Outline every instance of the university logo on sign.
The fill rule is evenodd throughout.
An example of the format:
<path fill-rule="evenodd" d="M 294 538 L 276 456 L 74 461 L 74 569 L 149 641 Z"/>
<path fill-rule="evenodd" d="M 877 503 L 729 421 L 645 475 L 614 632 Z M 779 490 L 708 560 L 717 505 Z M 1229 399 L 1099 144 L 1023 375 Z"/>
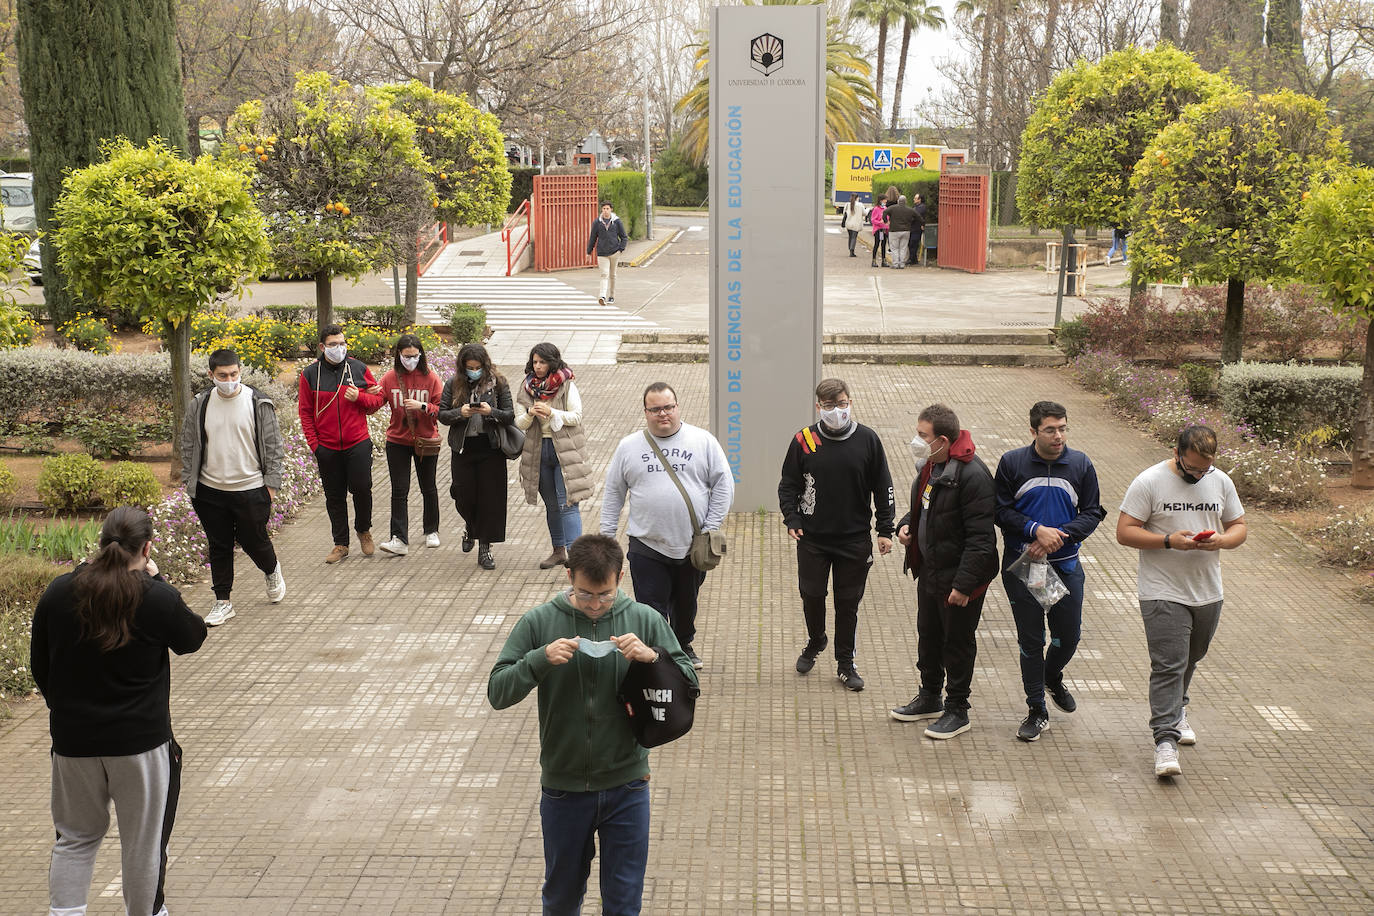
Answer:
<path fill-rule="evenodd" d="M 888 170 L 892 168 L 892 149 L 874 149 L 873 156 L 872 166 L 874 170 Z"/>
<path fill-rule="evenodd" d="M 783 67 L 784 44 L 782 39 L 769 33 L 765 33 L 752 39 L 750 49 L 751 67 L 767 77 Z"/>

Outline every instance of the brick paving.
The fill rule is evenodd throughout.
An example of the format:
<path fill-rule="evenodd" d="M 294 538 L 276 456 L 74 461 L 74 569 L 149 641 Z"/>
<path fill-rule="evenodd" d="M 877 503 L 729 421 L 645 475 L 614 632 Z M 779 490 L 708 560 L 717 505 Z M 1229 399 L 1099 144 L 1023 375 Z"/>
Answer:
<path fill-rule="evenodd" d="M 1352 913 L 1374 913 L 1374 672 L 1370 608 L 1355 602 L 1349 578 L 1315 565 L 1315 555 L 1251 505 L 1249 543 L 1223 558 L 1228 597 L 1220 631 L 1193 685 L 1197 747 L 1182 749 L 1183 777 L 1164 784 L 1153 778 L 1146 697 L 1148 662 L 1134 595 L 1135 555 L 1112 541 L 1117 502 L 1134 474 L 1166 453 L 1053 370 L 844 366 L 860 418 L 883 434 L 904 509 L 914 409 L 937 398 L 955 406 L 991 465 L 1003 450 L 1022 444 L 1027 403 L 1048 396 L 1070 406 L 1073 443 L 1096 460 L 1110 517 L 1084 548 L 1088 575 L 1083 644 L 1067 678 L 1081 705 L 1072 717 L 1052 709 L 1052 729 L 1034 745 L 1013 738 L 1023 710 L 1013 622 L 999 583 L 988 593 L 974 683 L 972 732 L 936 743 L 885 713 L 914 693 L 914 588 L 895 556 L 877 562 L 861 612 L 858 663 L 869 687 L 856 695 L 838 685 L 829 656 L 805 679 L 791 669 L 805 636 L 795 585 L 795 557 L 777 512 L 731 516 L 731 559 L 707 579 L 697 647 L 706 661 L 696 727 L 688 737 L 653 753 L 653 824 L 645 913 Z M 444 546 L 396 559 L 351 557 L 336 567 L 322 564 L 329 542 L 322 503 L 311 508 L 277 539 L 291 594 L 280 607 L 267 605 L 253 567 L 241 557 L 235 619 L 212 633 L 201 653 L 173 662 L 173 717 L 187 764 L 167 883 L 173 914 L 537 914 L 541 875 L 535 702 L 497 713 L 485 703 L 485 677 L 515 617 L 556 589 L 561 572 L 536 569 L 547 548 L 543 508 L 525 506 L 512 480 L 509 540 L 496 548 L 497 571 L 483 572 L 459 547 L 445 470 L 440 470 Z M 46 717 L 40 702 L 26 703 L 1 728 L 0 913 L 42 913 L 50 840 Z M 642 423 L 637 393 L 659 375 L 677 383 L 688 421 L 705 417 L 705 366 L 579 368 L 593 455 L 601 471 L 617 438 Z M 102 848 L 92 892 L 91 916 L 121 913 L 117 844 Z M 388 527 L 386 469 L 376 468 L 374 532 Z M 209 609 L 209 588 L 186 589 L 192 607 Z M 600 488 L 583 520 L 594 531 Z"/>

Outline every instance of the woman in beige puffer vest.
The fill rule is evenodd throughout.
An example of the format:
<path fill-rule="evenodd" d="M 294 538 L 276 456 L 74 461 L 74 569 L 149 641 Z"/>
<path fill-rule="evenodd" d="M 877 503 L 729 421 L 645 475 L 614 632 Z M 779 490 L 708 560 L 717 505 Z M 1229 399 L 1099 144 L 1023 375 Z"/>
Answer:
<path fill-rule="evenodd" d="M 583 532 L 577 503 L 592 496 L 594 483 L 586 456 L 586 441 L 580 396 L 573 382 L 573 374 L 563 361 L 556 345 L 545 342 L 533 346 L 525 370 L 525 379 L 517 392 L 515 408 L 515 425 L 527 433 L 518 471 L 527 503 L 534 506 L 542 496 L 553 549 L 552 554 L 538 565 L 542 570 L 566 564 L 568 546 Z M 539 435 L 532 433 L 537 420 Z"/>

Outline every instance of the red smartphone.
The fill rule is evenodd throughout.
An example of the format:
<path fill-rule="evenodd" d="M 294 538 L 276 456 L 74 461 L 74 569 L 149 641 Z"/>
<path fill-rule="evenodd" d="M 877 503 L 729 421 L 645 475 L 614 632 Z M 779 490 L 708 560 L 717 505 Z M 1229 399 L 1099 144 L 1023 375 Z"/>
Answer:
<path fill-rule="evenodd" d="M 1195 534 L 1192 538 L 1193 541 L 1204 541 L 1209 539 L 1216 533 L 1215 530 L 1206 530 Z"/>

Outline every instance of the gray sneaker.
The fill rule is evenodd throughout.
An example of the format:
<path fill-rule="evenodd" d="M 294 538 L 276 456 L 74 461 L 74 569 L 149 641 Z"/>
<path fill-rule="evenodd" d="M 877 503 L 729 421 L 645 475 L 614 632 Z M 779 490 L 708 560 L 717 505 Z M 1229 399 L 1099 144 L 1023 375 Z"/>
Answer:
<path fill-rule="evenodd" d="M 286 594 L 286 586 L 282 572 L 280 563 L 278 563 L 274 571 L 266 576 L 266 587 L 268 600 L 273 604 L 282 602 Z"/>
<path fill-rule="evenodd" d="M 1189 723 L 1187 707 L 1182 707 L 1182 714 L 1177 726 L 1180 734 L 1178 742 L 1181 745 L 1192 745 L 1196 744 L 1196 733 Z"/>
<path fill-rule="evenodd" d="M 1161 778 L 1181 775 L 1182 770 L 1179 762 L 1177 746 L 1171 741 L 1165 740 L 1158 743 L 1155 750 L 1155 764 L 1154 771 L 1156 776 Z"/>
<path fill-rule="evenodd" d="M 231 602 L 227 600 L 216 600 L 211 611 L 204 619 L 205 624 L 209 627 L 213 627 L 221 625 L 236 615 Z"/>

